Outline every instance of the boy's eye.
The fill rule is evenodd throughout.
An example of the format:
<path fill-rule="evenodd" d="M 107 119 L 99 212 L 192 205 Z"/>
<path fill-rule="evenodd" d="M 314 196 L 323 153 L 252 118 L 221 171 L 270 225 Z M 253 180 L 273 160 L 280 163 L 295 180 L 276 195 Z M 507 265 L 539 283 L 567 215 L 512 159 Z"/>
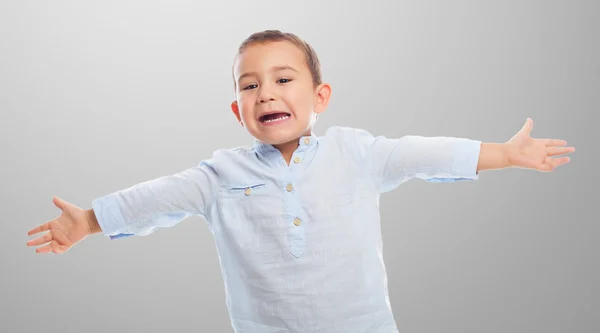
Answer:
<path fill-rule="evenodd" d="M 279 83 L 287 83 L 293 80 L 285 78 L 284 78 L 282 78 L 276 81 Z M 247 90 L 256 88 L 257 84 L 252 84 L 243 88 L 243 90 Z"/>

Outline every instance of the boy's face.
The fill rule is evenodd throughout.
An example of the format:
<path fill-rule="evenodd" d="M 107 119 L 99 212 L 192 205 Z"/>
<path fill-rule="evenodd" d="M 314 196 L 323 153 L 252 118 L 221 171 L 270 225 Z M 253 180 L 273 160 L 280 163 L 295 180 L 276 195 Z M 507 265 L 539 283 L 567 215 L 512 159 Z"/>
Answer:
<path fill-rule="evenodd" d="M 304 135 L 310 135 L 317 114 L 325 111 L 330 96 L 330 87 L 327 83 L 315 87 L 303 52 L 292 43 L 284 41 L 250 45 L 239 57 L 234 65 L 234 76 L 237 85 L 236 90 L 237 100 L 231 104 L 232 110 L 240 122 L 253 137 L 263 142 L 275 145 L 291 142 Z"/>

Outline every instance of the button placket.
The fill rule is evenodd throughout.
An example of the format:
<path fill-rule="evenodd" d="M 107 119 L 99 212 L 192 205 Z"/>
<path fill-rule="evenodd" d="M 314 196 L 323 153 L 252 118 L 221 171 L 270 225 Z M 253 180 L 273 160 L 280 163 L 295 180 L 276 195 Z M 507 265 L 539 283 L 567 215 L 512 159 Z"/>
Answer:
<path fill-rule="evenodd" d="M 296 257 L 300 257 L 304 253 L 305 247 L 305 235 L 304 222 L 299 214 L 300 214 L 300 205 L 299 198 L 296 191 L 295 185 L 293 180 L 297 178 L 293 175 L 303 169 L 299 166 L 301 166 L 303 159 L 304 152 L 307 148 L 306 144 L 311 142 L 308 138 L 304 138 L 297 149 L 292 156 L 292 162 L 289 169 L 291 177 L 287 183 L 286 181 L 284 189 L 286 200 L 289 200 L 287 205 L 289 208 L 288 214 L 289 231 L 290 253 Z"/>

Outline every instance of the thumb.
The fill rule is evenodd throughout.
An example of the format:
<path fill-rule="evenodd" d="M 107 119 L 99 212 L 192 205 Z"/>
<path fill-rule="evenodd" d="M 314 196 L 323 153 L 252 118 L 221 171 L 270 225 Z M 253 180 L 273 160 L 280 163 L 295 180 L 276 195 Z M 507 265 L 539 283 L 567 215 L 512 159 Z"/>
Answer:
<path fill-rule="evenodd" d="M 533 123 L 532 119 L 528 117 L 526 120 L 525 124 L 523 126 L 520 131 L 521 132 L 526 134 L 530 134 L 532 130 Z"/>
<path fill-rule="evenodd" d="M 56 196 L 53 197 L 53 202 L 56 207 L 64 211 L 66 204 L 63 200 Z"/>

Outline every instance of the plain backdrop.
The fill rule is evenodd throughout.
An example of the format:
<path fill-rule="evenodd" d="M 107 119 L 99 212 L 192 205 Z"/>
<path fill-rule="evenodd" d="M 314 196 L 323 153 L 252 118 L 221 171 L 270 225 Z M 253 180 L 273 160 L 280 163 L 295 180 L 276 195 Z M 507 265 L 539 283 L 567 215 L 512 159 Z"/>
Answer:
<path fill-rule="evenodd" d="M 272 28 L 295 33 L 315 47 L 322 62 L 324 80 L 333 86 L 330 108 L 320 117 L 314 132 L 320 136 L 331 125 L 361 127 L 379 136 L 398 137 L 409 134 L 465 137 L 490 142 L 505 142 L 522 127 L 527 117 L 534 119 L 532 137 L 564 139 L 577 149 L 570 163 L 550 173 L 519 169 L 484 171 L 477 182 L 442 184 L 413 180 L 381 197 L 382 229 L 391 305 L 401 333 L 488 332 L 592 333 L 600 331 L 598 180 L 598 112 L 600 105 L 600 2 L 594 1 L 297 1 L 1 1 L 0 6 L 0 99 L 1 199 L 0 332 L 191 332 L 232 333 L 225 302 L 225 293 L 213 238 L 201 217 L 189 217 L 177 225 L 147 236 L 114 240 L 98 235 L 88 238 L 63 255 L 35 254 L 35 248 L 26 246 L 28 230 L 61 214 L 51 201 L 55 195 L 86 209 L 96 197 L 193 166 L 217 149 L 252 145 L 252 138 L 238 124 L 229 106 L 234 97 L 230 66 L 239 43 L 253 32 Z"/>

